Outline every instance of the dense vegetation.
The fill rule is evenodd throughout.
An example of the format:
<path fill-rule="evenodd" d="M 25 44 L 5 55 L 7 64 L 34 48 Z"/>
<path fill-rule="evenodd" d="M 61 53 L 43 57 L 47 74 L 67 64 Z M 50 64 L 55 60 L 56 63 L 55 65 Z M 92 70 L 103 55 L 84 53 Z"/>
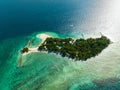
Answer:
<path fill-rule="evenodd" d="M 29 50 L 28 47 L 26 47 L 22 49 L 21 52 L 21 53 L 25 53 L 26 51 L 26 54 Z"/>
<path fill-rule="evenodd" d="M 110 41 L 107 37 L 103 36 L 99 37 L 101 38 L 91 38 L 85 39 L 79 38 L 81 39 L 74 40 L 71 38 L 67 38 L 63 39 L 59 38 L 47 38 L 44 43 L 40 46 L 39 46 L 38 50 L 43 51 L 54 52 L 58 54 L 58 53 L 64 57 L 66 56 L 73 59 L 78 60 L 87 60 L 88 58 L 95 57 L 97 55 L 110 44 Z"/>

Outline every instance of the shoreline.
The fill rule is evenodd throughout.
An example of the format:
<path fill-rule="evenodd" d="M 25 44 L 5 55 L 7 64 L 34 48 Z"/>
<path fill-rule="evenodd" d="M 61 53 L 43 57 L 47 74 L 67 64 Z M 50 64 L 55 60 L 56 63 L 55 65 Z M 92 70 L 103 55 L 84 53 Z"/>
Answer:
<path fill-rule="evenodd" d="M 30 39 L 24 48 L 28 48 L 28 52 L 21 53 L 21 55 L 18 61 L 18 63 L 17 67 L 21 67 L 22 65 L 22 61 L 23 57 L 31 53 L 39 52 L 38 47 L 39 49 L 39 46 L 49 37 L 53 37 L 47 34 L 42 33 L 37 35 L 36 36 L 36 37 L 42 40 L 38 46 L 37 47 L 29 48 L 30 43 Z"/>
<path fill-rule="evenodd" d="M 75 60 L 76 61 L 81 61 L 79 60 L 85 61 L 90 58 L 93 57 L 97 56 L 98 54 L 102 52 L 102 50 L 106 48 L 110 43 L 111 45 L 111 41 L 105 36 L 101 34 L 101 37 L 99 38 L 95 38 L 81 39 L 83 38 L 78 39 L 74 40 L 76 39 L 68 38 L 63 39 L 55 38 L 49 38 L 52 37 L 48 35 L 43 33 L 44 34 L 38 34 L 36 37 L 42 40 L 39 45 L 33 48 L 29 48 L 30 44 L 30 42 L 29 40 L 27 44 L 21 51 L 21 57 L 23 57 L 31 53 L 39 52 L 40 51 L 44 51 L 53 52 L 57 54 L 59 53 L 61 56 L 70 58 Z M 21 66 L 21 65 L 22 64 L 18 65 Z M 94 45 L 94 49 L 93 47 Z M 87 53 L 86 51 L 87 49 Z M 90 48 L 87 48 L 88 47 Z"/>
<path fill-rule="evenodd" d="M 38 46 L 37 47 L 29 48 L 28 46 L 29 51 L 21 54 L 23 55 L 21 56 L 25 56 L 31 53 L 38 52 L 39 52 L 38 49 L 38 48 L 47 38 L 51 37 L 53 37 L 47 34 L 41 33 L 43 34 L 40 34 L 36 35 L 36 37 L 42 40 Z"/>

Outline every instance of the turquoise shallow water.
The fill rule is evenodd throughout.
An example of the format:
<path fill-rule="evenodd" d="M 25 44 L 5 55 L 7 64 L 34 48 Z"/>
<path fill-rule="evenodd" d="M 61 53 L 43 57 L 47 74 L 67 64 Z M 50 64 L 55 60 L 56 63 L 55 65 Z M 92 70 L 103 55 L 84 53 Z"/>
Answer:
<path fill-rule="evenodd" d="M 0 0 L 0 59 L 0 90 L 120 90 L 120 52 L 119 54 L 120 48 L 120 30 L 119 32 L 120 26 L 120 12 L 119 14 L 120 6 L 120 0 L 102 0 L 98 1 L 94 0 L 60 0 L 56 1 L 50 0 L 51 1 L 45 0 L 39 0 L 35 1 L 31 0 L 24 0 L 18 1 L 14 0 L 8 1 L 10 0 Z M 92 37 L 98 37 L 100 32 L 101 32 L 108 37 L 114 42 L 99 55 L 84 62 L 78 61 L 79 62 L 74 62 L 68 59 L 52 53 L 51 54 L 40 52 L 42 53 L 32 53 L 23 58 L 22 67 L 18 68 L 17 66 L 20 55 L 20 51 L 25 45 L 28 40 L 31 40 L 31 48 L 36 46 L 42 41 L 35 36 L 40 33 L 45 33 L 57 37 L 63 38 L 67 37 L 80 38 L 83 33 L 85 38 Z"/>
<path fill-rule="evenodd" d="M 41 41 L 36 37 L 38 33 L 33 34 L 26 37 L 19 37 L 15 39 L 13 38 L 6 40 L 3 41 L 1 47 L 1 51 L 5 50 L 9 52 L 9 57 L 5 59 L 7 61 L 4 63 L 1 62 L 4 67 L 0 68 L 1 73 L 0 80 L 0 85 L 2 89 L 3 90 L 54 90 L 104 90 L 119 90 L 119 86 L 120 82 L 119 81 L 120 73 L 119 66 L 120 68 L 119 62 L 120 64 L 119 57 L 119 53 L 116 52 L 120 50 L 115 46 L 119 46 L 119 43 L 115 43 L 111 45 L 106 49 L 98 56 L 94 58 L 92 58 L 85 62 L 80 61 L 74 62 L 67 58 L 64 58 L 59 55 L 52 53 L 41 52 L 37 53 L 32 53 L 28 55 L 23 58 L 22 67 L 17 67 L 18 59 L 19 61 L 20 54 L 19 50 L 26 44 L 27 40 L 32 39 L 31 43 L 32 43 L 31 47 L 35 47 L 37 41 L 37 43 Z M 45 33 L 55 37 L 59 37 L 61 36 L 57 34 L 52 32 L 45 32 Z M 109 58 L 110 54 L 117 57 L 111 57 L 111 59 Z M 13 47 L 13 48 L 9 50 L 9 47 Z M 65 35 L 61 35 L 64 36 L 65 38 Z M 66 37 L 68 36 L 67 34 Z"/>

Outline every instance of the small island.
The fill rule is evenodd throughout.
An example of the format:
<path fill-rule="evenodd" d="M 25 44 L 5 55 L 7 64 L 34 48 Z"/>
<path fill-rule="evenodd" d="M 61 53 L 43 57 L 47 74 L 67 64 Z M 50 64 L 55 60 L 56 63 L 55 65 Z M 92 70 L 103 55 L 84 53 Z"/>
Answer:
<path fill-rule="evenodd" d="M 29 51 L 28 47 L 24 47 L 21 51 L 21 53 L 27 53 Z"/>
<path fill-rule="evenodd" d="M 111 42 L 106 36 L 101 35 L 101 37 L 99 38 L 94 38 L 82 39 L 84 38 L 77 39 L 67 38 L 63 39 L 59 38 L 51 38 L 53 37 L 46 38 L 46 40 L 39 46 L 38 50 L 41 51 L 48 51 L 49 53 L 52 52 L 58 54 L 59 54 L 64 57 L 68 57 L 75 60 L 76 61 L 80 60 L 84 61 L 92 57 L 94 57 L 98 55 L 98 54 L 102 52 L 102 50 L 106 48 Z"/>
<path fill-rule="evenodd" d="M 101 37 L 97 38 L 90 38 L 86 39 L 82 38 L 78 39 L 68 38 L 55 38 L 46 34 L 40 34 L 36 36 L 38 37 L 36 38 L 40 38 L 42 40 L 40 44 L 36 47 L 32 48 L 30 48 L 30 39 L 26 44 L 26 45 L 21 51 L 21 56 L 18 61 L 18 66 L 19 68 L 22 64 L 22 61 L 23 57 L 27 55 L 28 54 L 36 52 L 45 51 L 49 53 L 54 53 L 59 54 L 63 57 L 67 57 L 74 60 L 75 61 L 80 61 L 78 60 L 85 61 L 90 58 L 93 57 L 97 56 L 99 54 L 111 43 L 110 39 L 109 39 L 105 36 L 101 34 Z"/>

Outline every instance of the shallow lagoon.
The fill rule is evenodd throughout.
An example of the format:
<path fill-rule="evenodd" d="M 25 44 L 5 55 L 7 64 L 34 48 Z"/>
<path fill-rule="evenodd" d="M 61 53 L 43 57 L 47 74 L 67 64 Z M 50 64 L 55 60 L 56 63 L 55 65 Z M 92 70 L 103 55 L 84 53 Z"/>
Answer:
<path fill-rule="evenodd" d="M 1 0 L 1 5 L 0 11 L 2 11 L 0 18 L 1 19 L 0 24 L 0 53 L 1 51 L 0 58 L 0 84 L 1 90 L 9 90 L 13 89 L 24 90 L 28 89 L 33 90 L 39 89 L 42 90 L 96 90 L 119 90 L 120 82 L 119 83 L 120 75 L 120 53 L 119 55 L 120 47 L 119 49 L 120 43 L 119 24 L 120 20 L 119 15 L 120 17 L 119 11 L 120 7 L 119 6 L 119 0 L 104 1 L 104 0 L 99 1 L 91 0 L 92 1 L 85 0 L 87 1 L 80 0 L 82 1 L 75 0 L 70 3 L 66 0 L 66 3 L 62 3 L 63 1 L 54 3 L 54 5 L 49 3 L 46 4 L 47 0 L 40 2 L 29 2 L 26 0 L 23 4 L 23 1 L 20 3 L 14 0 L 10 3 Z M 100 32 L 108 36 L 114 43 L 107 48 L 98 56 L 90 59 L 85 62 L 80 61 L 76 62 L 71 61 L 67 58 L 63 58 L 59 55 L 43 53 L 37 53 L 31 54 L 25 57 L 23 61 L 23 67 L 19 68 L 17 66 L 18 61 L 20 54 L 19 50 L 24 47 L 25 43 L 30 39 L 32 40 L 32 47 L 37 45 L 41 40 L 37 39 L 36 34 L 43 32 L 55 32 L 51 35 L 56 35 L 59 37 L 67 37 L 69 36 L 77 38 L 82 37 L 80 33 L 84 33 L 85 38 L 90 37 L 98 37 Z M 15 9 L 14 7 L 8 8 L 11 6 L 15 6 L 18 5 Z M 61 4 L 64 7 L 60 8 Z M 49 4 L 49 11 L 47 8 Z M 58 8 L 52 9 L 57 6 Z M 39 4 L 43 5 L 39 7 Z M 33 12 L 37 12 L 34 15 Z M 23 5 L 22 9 L 20 7 Z M 27 13 L 22 13 L 23 11 Z M 43 11 L 43 7 L 45 8 Z M 44 16 L 44 18 L 40 18 Z M 80 4 L 81 1 L 81 6 Z M 8 16 L 9 13 L 9 18 Z"/>

